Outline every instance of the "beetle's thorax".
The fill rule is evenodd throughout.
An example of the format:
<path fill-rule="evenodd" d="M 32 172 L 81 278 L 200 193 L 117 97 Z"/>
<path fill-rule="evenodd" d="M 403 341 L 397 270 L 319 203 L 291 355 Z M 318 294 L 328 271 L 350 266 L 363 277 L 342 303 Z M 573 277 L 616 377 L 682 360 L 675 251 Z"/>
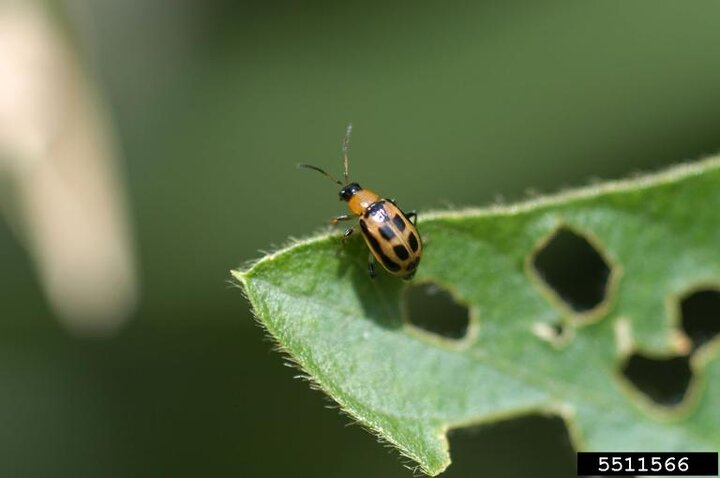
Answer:
<path fill-rule="evenodd" d="M 356 215 L 360 215 L 373 203 L 381 199 L 377 194 L 369 190 L 361 188 L 357 183 L 351 183 L 343 188 L 340 192 L 340 198 L 348 203 L 348 207 L 351 213 Z"/>

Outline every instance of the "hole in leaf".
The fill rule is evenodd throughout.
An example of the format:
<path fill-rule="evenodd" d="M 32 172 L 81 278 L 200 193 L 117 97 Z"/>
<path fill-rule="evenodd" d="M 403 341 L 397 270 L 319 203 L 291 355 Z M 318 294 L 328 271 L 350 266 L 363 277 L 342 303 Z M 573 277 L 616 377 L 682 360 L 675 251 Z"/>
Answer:
<path fill-rule="evenodd" d="M 408 286 L 405 292 L 409 322 L 415 326 L 424 330 L 448 339 L 457 340 L 466 336 L 469 323 L 469 311 L 466 306 L 458 303 L 449 292 L 435 283 Z"/>
<path fill-rule="evenodd" d="M 554 235 L 536 254 L 533 261 L 534 268 L 545 283 L 556 292 L 558 296 L 570 306 L 575 312 L 584 312 L 594 309 L 605 299 L 610 272 L 610 267 L 603 257 L 586 238 L 566 228 L 560 228 Z"/>
<path fill-rule="evenodd" d="M 685 397 L 692 378 L 692 373 L 687 356 L 656 359 L 637 354 L 633 354 L 627 361 L 622 371 L 625 377 L 641 392 L 658 405 L 667 406 L 674 406 L 680 404 Z"/>
<path fill-rule="evenodd" d="M 720 332 L 720 291 L 716 290 L 708 289 L 694 292 L 684 298 L 681 303 L 682 326 L 687 336 L 693 341 L 694 347 L 696 349 L 716 337 Z"/>
<path fill-rule="evenodd" d="M 572 339 L 573 331 L 565 323 L 557 321 L 549 323 L 543 322 L 534 323 L 532 330 L 536 337 L 551 344 L 556 347 L 564 347 Z"/>
<path fill-rule="evenodd" d="M 565 334 L 566 330 L 566 325 L 560 322 L 557 322 L 550 325 L 552 331 L 555 337 L 558 338 L 562 337 Z"/>
<path fill-rule="evenodd" d="M 507 478 L 525 478 L 531 476 L 576 477 L 575 451 L 571 443 L 564 421 L 560 417 L 532 415 L 524 417 L 495 423 L 462 428 L 451 430 L 449 437 L 452 463 L 442 477 L 499 476 Z"/>

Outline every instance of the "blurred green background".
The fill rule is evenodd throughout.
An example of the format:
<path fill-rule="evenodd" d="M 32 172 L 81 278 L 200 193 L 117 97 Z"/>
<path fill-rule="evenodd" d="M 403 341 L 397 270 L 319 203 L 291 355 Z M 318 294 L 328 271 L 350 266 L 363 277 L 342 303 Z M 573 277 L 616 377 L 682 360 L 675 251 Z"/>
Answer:
<path fill-rule="evenodd" d="M 354 179 L 419 211 L 527 198 L 529 190 L 551 192 L 601 179 L 617 178 L 710 154 L 720 148 L 720 4 L 716 2 L 413 2 L 151 1 L 137 0 L 51 3 L 51 8 L 99 86 L 115 123 L 139 256 L 142 301 L 133 319 L 117 336 L 107 339 L 73 339 L 56 321 L 45 302 L 29 258 L 8 227 L 0 221 L 0 476 L 316 476 L 320 477 L 411 476 L 399 457 L 336 411 L 325 409 L 331 402 L 297 379 L 254 322 L 240 291 L 229 285 L 229 270 L 294 236 L 309 235 L 342 208 L 329 181 L 294 168 L 302 160 L 340 173 L 340 143 L 347 122 L 355 124 L 350 168 Z M 574 458 L 563 424 L 557 419 L 535 417 L 453 434 L 450 445 L 454 463 L 445 476 L 574 476 Z"/>

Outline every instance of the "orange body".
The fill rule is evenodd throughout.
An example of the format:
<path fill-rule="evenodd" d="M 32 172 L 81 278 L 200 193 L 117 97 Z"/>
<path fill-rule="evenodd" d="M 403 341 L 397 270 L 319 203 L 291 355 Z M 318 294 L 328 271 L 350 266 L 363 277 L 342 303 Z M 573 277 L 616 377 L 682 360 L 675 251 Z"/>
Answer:
<path fill-rule="evenodd" d="M 400 208 L 392 201 L 380 198 L 373 193 L 368 193 L 378 200 L 370 203 L 363 211 L 359 218 L 359 224 L 365 241 L 376 260 L 391 274 L 409 280 L 414 276 L 421 258 L 423 246 L 421 238 L 415 226 Z"/>
<path fill-rule="evenodd" d="M 347 129 L 343 144 L 344 172 L 344 182 L 332 176 L 322 169 L 308 164 L 302 164 L 298 166 L 318 171 L 343 188 L 338 192 L 340 200 L 347 202 L 350 213 L 332 218 L 330 222 L 332 224 L 358 217 L 359 225 L 364 239 L 371 252 L 368 262 L 368 271 L 371 277 L 375 277 L 374 266 L 375 259 L 391 274 L 408 280 L 414 276 L 422 256 L 423 244 L 414 222 L 409 219 L 418 215 L 413 211 L 406 214 L 392 200 L 384 199 L 376 193 L 361 187 L 358 183 L 349 181 L 347 152 L 349 147 L 351 124 Z M 348 238 L 355 230 L 351 226 L 345 231 L 344 238 Z"/>
<path fill-rule="evenodd" d="M 363 189 L 356 192 L 348 201 L 348 207 L 351 213 L 358 216 L 362 215 L 371 204 L 381 199 L 379 195 L 367 189 Z"/>

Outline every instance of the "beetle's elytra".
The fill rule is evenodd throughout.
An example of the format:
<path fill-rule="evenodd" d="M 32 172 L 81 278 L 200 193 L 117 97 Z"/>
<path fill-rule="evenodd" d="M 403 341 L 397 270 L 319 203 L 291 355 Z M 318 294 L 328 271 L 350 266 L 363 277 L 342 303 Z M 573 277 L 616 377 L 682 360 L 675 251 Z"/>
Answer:
<path fill-rule="evenodd" d="M 349 125 L 343 142 L 344 182 L 340 181 L 320 168 L 306 164 L 299 165 L 319 172 L 331 179 L 342 187 L 339 193 L 340 200 L 347 202 L 350 213 L 332 218 L 330 224 L 336 224 L 341 221 L 357 218 L 364 239 L 370 251 L 368 258 L 368 270 L 371 277 L 375 276 L 374 260 L 378 261 L 389 273 L 407 280 L 411 279 L 415 274 L 422 255 L 423 246 L 422 239 L 415 226 L 416 212 L 403 212 L 393 200 L 383 198 L 374 192 L 361 187 L 358 183 L 348 181 L 348 155 L 349 143 L 352 125 Z M 355 228 L 350 226 L 345 232 L 343 241 L 354 232 Z"/>

